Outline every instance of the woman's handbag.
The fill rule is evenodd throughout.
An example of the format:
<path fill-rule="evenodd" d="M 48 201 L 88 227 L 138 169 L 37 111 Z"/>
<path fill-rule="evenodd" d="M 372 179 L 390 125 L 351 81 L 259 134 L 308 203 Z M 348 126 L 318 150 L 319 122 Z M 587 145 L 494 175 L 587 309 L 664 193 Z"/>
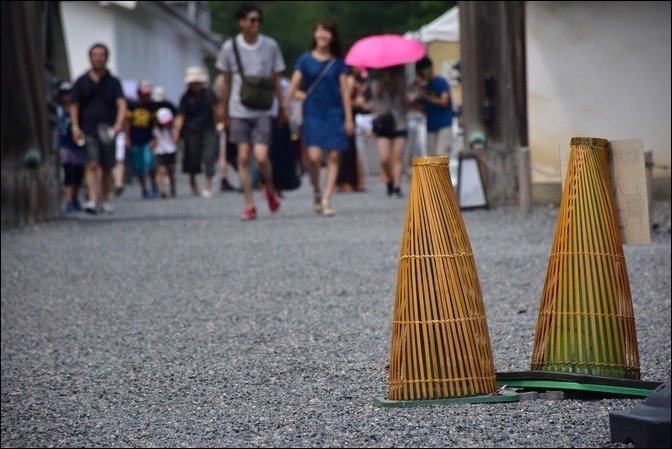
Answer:
<path fill-rule="evenodd" d="M 236 43 L 236 39 L 234 36 L 233 41 L 233 47 L 237 63 L 238 64 L 242 80 L 240 91 L 240 98 L 243 105 L 251 109 L 262 110 L 269 110 L 273 104 L 275 93 L 275 85 L 273 79 L 268 77 L 245 75 Z"/>
<path fill-rule="evenodd" d="M 390 136 L 396 131 L 396 126 L 394 117 L 392 113 L 387 113 L 379 116 L 372 120 L 372 129 L 375 134 L 379 136 Z"/>

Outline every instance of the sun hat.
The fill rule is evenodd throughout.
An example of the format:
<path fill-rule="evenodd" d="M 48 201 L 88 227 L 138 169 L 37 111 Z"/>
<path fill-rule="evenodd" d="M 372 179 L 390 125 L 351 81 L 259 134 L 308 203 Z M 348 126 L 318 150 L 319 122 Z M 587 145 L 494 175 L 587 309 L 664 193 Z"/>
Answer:
<path fill-rule="evenodd" d="M 166 108 L 159 108 L 157 112 L 157 120 L 159 124 L 164 125 L 168 123 L 172 120 L 173 120 L 173 114 L 170 109 Z"/>
<path fill-rule="evenodd" d="M 208 80 L 207 77 L 201 69 L 200 67 L 196 66 L 189 66 L 185 72 L 185 76 L 184 80 L 185 84 L 189 84 L 195 82 L 205 83 Z"/>

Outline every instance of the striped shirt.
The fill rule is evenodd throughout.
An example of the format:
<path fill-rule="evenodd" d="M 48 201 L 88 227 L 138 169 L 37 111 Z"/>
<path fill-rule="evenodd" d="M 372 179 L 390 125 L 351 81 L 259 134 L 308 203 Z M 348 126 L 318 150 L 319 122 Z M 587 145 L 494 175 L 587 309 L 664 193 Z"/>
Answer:
<path fill-rule="evenodd" d="M 256 43 L 252 45 L 246 44 L 241 34 L 237 34 L 236 39 L 238 50 L 245 75 L 262 76 L 269 77 L 275 73 L 282 73 L 285 69 L 285 64 L 280 47 L 273 38 L 260 34 Z M 233 39 L 229 39 L 221 46 L 215 66 L 223 72 L 232 74 L 232 82 L 229 100 L 229 116 L 237 118 L 254 118 L 272 115 L 272 111 L 277 108 L 277 97 L 274 101 L 274 106 L 267 111 L 262 111 L 250 109 L 241 104 L 239 93 L 242 79 L 233 48 Z"/>

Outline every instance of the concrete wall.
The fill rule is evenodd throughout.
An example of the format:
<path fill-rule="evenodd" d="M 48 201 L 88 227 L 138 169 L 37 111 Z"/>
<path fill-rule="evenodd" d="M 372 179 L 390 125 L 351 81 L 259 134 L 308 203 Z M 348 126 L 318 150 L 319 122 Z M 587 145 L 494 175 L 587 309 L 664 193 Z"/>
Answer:
<path fill-rule="evenodd" d="M 559 149 L 562 144 L 568 144 L 571 137 L 598 137 L 613 140 L 643 138 L 646 151 L 653 152 L 654 197 L 669 196 L 671 140 L 670 125 L 671 121 L 670 2 L 533 2 L 526 2 L 526 31 L 529 143 L 536 202 L 559 200 L 561 178 Z"/>

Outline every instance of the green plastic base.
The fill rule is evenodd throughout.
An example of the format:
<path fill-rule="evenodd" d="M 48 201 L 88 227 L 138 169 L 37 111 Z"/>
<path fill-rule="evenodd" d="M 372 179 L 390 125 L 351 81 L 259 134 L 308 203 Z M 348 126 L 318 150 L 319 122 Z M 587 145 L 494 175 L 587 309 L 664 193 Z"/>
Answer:
<path fill-rule="evenodd" d="M 496 372 L 497 386 L 503 386 L 533 390 L 563 390 L 597 394 L 640 397 L 648 397 L 654 389 L 658 387 L 662 382 L 655 382 L 627 379 L 614 378 L 581 374 L 551 372 L 547 371 L 528 371 L 524 372 Z"/>
<path fill-rule="evenodd" d="M 504 390 L 501 394 L 495 395 L 486 395 L 470 396 L 454 398 L 429 399 L 411 400 L 390 400 L 384 397 L 378 397 L 374 398 L 374 404 L 379 406 L 388 407 L 404 407 L 425 406 L 446 405 L 470 403 L 490 403 L 513 402 L 519 401 L 520 397 L 517 393 Z"/>

